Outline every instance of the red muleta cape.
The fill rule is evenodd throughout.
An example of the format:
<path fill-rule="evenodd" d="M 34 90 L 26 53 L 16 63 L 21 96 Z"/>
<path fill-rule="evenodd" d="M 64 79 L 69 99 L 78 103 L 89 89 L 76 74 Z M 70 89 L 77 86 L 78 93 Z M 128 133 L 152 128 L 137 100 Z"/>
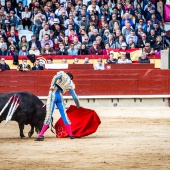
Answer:
<path fill-rule="evenodd" d="M 95 111 L 90 109 L 84 108 L 77 108 L 77 107 L 73 105 L 69 105 L 71 106 L 66 110 L 68 118 L 70 119 L 71 123 L 72 132 L 75 138 L 76 137 L 80 137 L 87 136 L 95 132 L 96 132 L 97 129 L 101 122 L 99 117 Z M 57 138 L 61 138 L 68 137 L 68 133 L 66 128 L 62 119 L 60 118 L 56 123 L 55 125 L 56 135 Z"/>

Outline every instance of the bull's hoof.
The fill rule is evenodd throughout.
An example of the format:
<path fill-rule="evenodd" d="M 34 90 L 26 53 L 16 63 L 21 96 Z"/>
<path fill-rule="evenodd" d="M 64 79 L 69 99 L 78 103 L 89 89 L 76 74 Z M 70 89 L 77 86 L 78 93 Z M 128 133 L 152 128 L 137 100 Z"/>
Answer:
<path fill-rule="evenodd" d="M 24 139 L 27 138 L 23 135 L 24 136 L 20 136 L 21 139 Z"/>
<path fill-rule="evenodd" d="M 37 141 L 44 141 L 44 136 L 40 136 L 42 137 L 38 137 L 34 140 Z"/>
<path fill-rule="evenodd" d="M 31 136 L 32 136 L 34 132 L 30 132 L 32 131 L 28 132 L 28 137 L 31 138 Z"/>

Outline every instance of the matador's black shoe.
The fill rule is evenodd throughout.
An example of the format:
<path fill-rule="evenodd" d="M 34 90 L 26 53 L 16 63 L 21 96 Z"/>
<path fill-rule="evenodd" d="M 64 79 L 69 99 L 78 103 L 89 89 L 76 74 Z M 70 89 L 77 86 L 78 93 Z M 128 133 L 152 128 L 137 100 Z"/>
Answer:
<path fill-rule="evenodd" d="M 70 136 L 70 139 L 74 139 L 74 136 Z"/>
<path fill-rule="evenodd" d="M 41 137 L 37 137 L 34 141 L 44 141 L 44 136 L 39 136 Z"/>

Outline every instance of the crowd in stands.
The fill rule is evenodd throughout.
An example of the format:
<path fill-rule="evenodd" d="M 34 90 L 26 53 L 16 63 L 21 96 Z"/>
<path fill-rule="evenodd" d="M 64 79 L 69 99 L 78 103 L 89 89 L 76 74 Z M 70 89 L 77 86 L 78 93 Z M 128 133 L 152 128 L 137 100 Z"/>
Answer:
<path fill-rule="evenodd" d="M 143 52 L 138 61 L 143 61 L 142 57 L 147 57 L 147 61 L 149 62 L 149 55 L 159 55 L 160 51 L 170 46 L 169 37 L 165 34 L 164 26 L 163 11 L 156 7 L 161 6 L 163 10 L 163 2 L 154 0 L 58 0 L 32 0 L 30 4 L 26 4 L 26 0 L 20 1 L 10 0 L 5 2 L 5 5 L 0 5 L 0 56 L 17 55 L 27 56 L 30 55 L 42 55 L 50 54 L 61 55 L 110 55 L 111 49 L 124 49 L 122 50 L 140 48 Z M 27 37 L 23 36 L 19 40 L 19 30 L 21 24 L 23 29 L 27 29 L 33 32 L 33 34 L 30 41 L 27 41 Z M 123 62 L 131 63 L 130 59 L 126 58 L 126 54 L 122 54 L 121 58 L 117 60 L 111 55 L 109 60 L 113 60 L 113 63 L 125 63 Z"/>

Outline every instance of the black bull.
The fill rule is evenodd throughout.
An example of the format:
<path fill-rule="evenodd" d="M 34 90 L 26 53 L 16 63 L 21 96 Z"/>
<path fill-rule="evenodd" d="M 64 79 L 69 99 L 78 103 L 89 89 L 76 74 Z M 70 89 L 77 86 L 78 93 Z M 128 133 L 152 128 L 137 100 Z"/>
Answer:
<path fill-rule="evenodd" d="M 43 125 L 44 120 L 46 115 L 46 107 L 44 107 L 44 103 L 36 96 L 28 92 L 21 92 L 15 91 L 17 92 L 4 93 L 0 93 L 0 111 L 1 111 L 8 101 L 10 97 L 16 94 L 19 98 L 20 99 L 20 103 L 17 109 L 13 115 L 11 120 L 18 122 L 19 127 L 20 131 L 20 137 L 23 138 L 25 137 L 23 132 L 24 128 L 24 125 L 26 125 L 30 124 L 31 128 L 31 129 L 28 134 L 29 138 L 30 137 L 32 136 L 34 132 L 34 128 L 37 133 L 39 133 Z M 4 120 L 6 120 L 7 115 L 11 105 L 11 102 L 0 117 L 0 123 Z M 2 126 L 0 127 L 1 129 L 2 127 Z"/>

